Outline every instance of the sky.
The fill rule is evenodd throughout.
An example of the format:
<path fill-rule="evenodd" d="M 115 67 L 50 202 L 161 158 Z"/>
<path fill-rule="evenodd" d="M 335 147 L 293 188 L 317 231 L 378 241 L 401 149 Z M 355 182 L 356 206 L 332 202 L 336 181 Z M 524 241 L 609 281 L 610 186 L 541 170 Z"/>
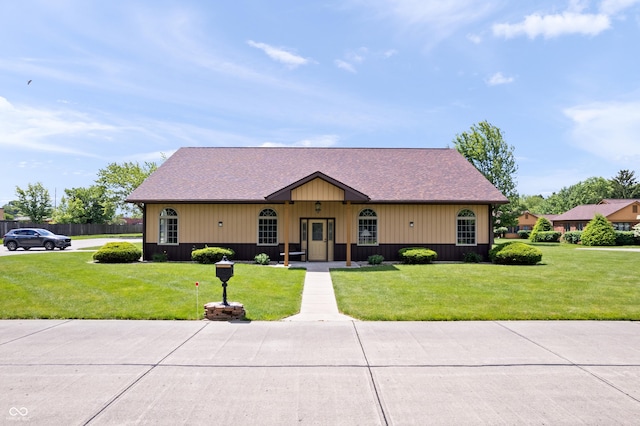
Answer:
<path fill-rule="evenodd" d="M 103 1 L 99 0 L 0 0 L 0 206 L 17 198 L 16 189 L 41 182 L 58 204 L 66 189 L 93 186 L 99 170 L 111 163 L 161 161 L 181 147 L 224 146 L 452 148 L 455 137 L 483 119 L 502 130 L 505 142 L 513 147 L 518 169 L 515 178 L 520 195 L 547 195 L 591 177 L 613 178 L 622 168 L 640 173 L 640 0 L 549 0 L 521 1 L 495 0 L 240 0 L 217 2 L 194 0 Z"/>

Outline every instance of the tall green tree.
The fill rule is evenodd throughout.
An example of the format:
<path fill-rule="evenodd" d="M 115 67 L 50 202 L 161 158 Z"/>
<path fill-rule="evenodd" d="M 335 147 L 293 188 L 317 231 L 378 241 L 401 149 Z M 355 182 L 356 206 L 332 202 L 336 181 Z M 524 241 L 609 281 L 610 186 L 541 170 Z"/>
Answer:
<path fill-rule="evenodd" d="M 110 223 L 114 218 L 115 214 L 115 207 L 107 195 L 104 187 L 96 185 L 86 188 L 81 188 L 65 189 L 66 196 L 62 197 L 60 204 L 53 214 L 53 220 L 58 223 L 100 224 Z"/>
<path fill-rule="evenodd" d="M 98 171 L 97 185 L 104 187 L 107 195 L 115 207 L 124 213 L 138 216 L 142 213 L 137 206 L 133 206 L 125 202 L 128 195 L 135 189 L 152 173 L 156 170 L 158 166 L 155 162 L 145 162 L 142 166 L 137 162 L 126 162 L 121 164 L 115 163 L 111 163 L 105 168 Z"/>
<path fill-rule="evenodd" d="M 50 217 L 52 212 L 52 205 L 50 196 L 48 191 L 39 181 L 35 184 L 28 184 L 26 190 L 16 186 L 16 197 L 17 195 L 16 205 L 20 210 L 21 213 L 29 217 L 32 222 L 41 223 L 46 219 Z"/>
<path fill-rule="evenodd" d="M 611 182 L 604 178 L 600 177 L 592 177 L 571 186 L 562 188 L 558 193 L 554 193 L 545 200 L 542 213 L 549 214 L 561 214 L 577 206 L 585 204 L 597 204 L 605 198 L 612 198 L 612 187 Z"/>
<path fill-rule="evenodd" d="M 516 179 L 517 167 L 513 146 L 507 144 L 500 129 L 485 120 L 471 126 L 469 130 L 457 135 L 453 142 L 456 149 L 499 190 L 510 200 L 509 204 L 499 206 L 493 216 L 493 228 L 504 226 L 508 227 L 516 225 L 519 209 Z"/>
<path fill-rule="evenodd" d="M 640 185 L 635 177 L 635 172 L 632 171 L 626 170 L 620 170 L 616 176 L 609 180 L 612 188 L 611 198 L 624 199 L 632 199 L 640 197 Z"/>
<path fill-rule="evenodd" d="M 3 206 L 3 207 L 5 214 L 5 219 L 8 220 L 14 220 L 14 218 L 20 215 L 20 209 L 18 205 L 17 206 L 17 201 L 13 200 L 15 201 L 10 201 Z"/>

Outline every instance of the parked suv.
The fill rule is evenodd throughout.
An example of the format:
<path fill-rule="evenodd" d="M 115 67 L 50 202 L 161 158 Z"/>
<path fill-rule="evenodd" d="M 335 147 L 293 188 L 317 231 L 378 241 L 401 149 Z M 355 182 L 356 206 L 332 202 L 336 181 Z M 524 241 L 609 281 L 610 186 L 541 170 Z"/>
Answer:
<path fill-rule="evenodd" d="M 14 251 L 20 247 L 27 251 L 33 247 L 43 247 L 47 250 L 52 250 L 56 247 L 63 250 L 71 245 L 71 238 L 66 236 L 57 235 L 45 229 L 30 228 L 11 229 L 3 238 L 3 244 L 10 251 Z"/>

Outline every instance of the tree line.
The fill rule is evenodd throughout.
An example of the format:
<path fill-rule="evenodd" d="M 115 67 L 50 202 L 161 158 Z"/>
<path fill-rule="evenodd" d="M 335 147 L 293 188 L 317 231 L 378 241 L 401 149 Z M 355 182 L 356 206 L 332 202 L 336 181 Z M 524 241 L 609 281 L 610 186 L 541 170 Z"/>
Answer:
<path fill-rule="evenodd" d="M 124 216 L 135 217 L 141 217 L 142 211 L 136 206 L 125 202 L 126 197 L 146 179 L 159 166 L 154 162 L 146 162 L 142 165 L 137 162 L 126 162 L 121 164 L 111 163 L 104 168 L 99 170 L 94 184 L 88 187 L 65 189 L 59 205 L 53 206 L 50 194 L 41 182 L 30 184 L 25 188 L 16 186 L 16 200 L 11 201 L 3 206 L 6 219 L 13 220 L 20 216 L 28 217 L 31 222 L 41 223 L 50 220 L 54 223 L 71 224 L 111 224 L 118 223 Z"/>

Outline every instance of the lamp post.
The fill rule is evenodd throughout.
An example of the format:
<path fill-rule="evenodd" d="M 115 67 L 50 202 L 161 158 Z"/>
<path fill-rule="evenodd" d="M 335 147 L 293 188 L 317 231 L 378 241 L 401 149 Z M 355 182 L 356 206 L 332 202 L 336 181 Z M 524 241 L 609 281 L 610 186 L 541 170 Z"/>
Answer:
<path fill-rule="evenodd" d="M 226 256 L 223 256 L 223 259 L 215 264 L 216 270 L 216 277 L 219 278 L 222 283 L 223 291 L 223 299 L 222 304 L 225 306 L 229 306 L 227 299 L 227 282 L 233 275 L 234 266 L 234 262 L 229 261 Z"/>

